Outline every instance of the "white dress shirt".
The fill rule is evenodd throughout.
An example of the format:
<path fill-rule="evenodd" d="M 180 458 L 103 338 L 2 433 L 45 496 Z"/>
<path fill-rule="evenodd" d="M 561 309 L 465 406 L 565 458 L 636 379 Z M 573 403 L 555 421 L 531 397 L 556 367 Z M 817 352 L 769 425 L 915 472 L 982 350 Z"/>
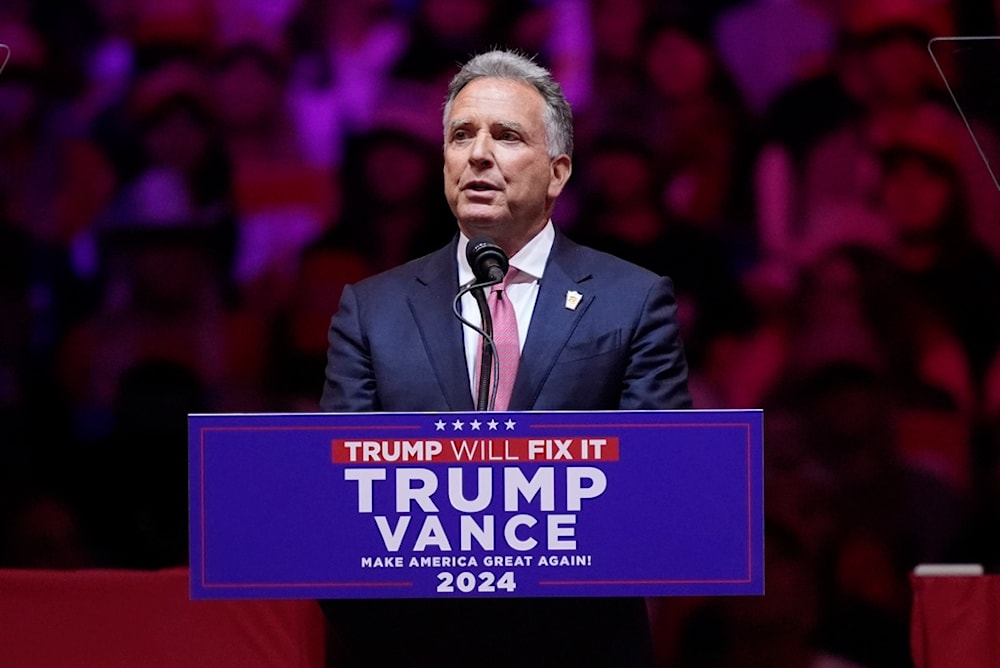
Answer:
<path fill-rule="evenodd" d="M 510 266 L 517 269 L 518 273 L 507 287 L 506 295 L 514 307 L 518 325 L 519 347 L 523 349 L 537 298 L 540 284 L 555 236 L 554 226 L 550 219 L 545 227 L 509 260 Z M 474 379 L 481 334 L 468 327 L 464 327 L 465 354 L 469 373 L 470 390 L 475 398 L 478 392 Z M 469 239 L 461 232 L 457 250 L 459 286 L 463 286 L 474 280 L 474 274 L 466 256 L 466 249 Z M 461 300 L 461 310 L 464 318 L 478 326 L 482 324 L 478 307 L 471 293 L 466 293 Z"/>

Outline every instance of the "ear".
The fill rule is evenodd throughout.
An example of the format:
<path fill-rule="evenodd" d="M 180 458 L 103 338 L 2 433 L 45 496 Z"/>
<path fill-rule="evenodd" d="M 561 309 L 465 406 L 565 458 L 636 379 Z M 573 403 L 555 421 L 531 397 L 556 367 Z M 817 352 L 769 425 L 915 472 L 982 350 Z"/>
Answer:
<path fill-rule="evenodd" d="M 557 199 L 569 179 L 572 172 L 572 160 L 568 155 L 563 154 L 551 160 L 550 167 L 551 176 L 548 191 L 548 195 L 551 200 Z"/>

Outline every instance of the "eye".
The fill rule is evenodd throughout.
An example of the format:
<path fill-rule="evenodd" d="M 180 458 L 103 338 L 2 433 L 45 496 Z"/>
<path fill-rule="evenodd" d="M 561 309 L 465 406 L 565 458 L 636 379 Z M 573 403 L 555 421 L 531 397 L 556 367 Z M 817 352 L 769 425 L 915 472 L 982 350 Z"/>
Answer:
<path fill-rule="evenodd" d="M 509 142 L 519 141 L 520 137 L 515 131 L 511 130 L 503 130 L 499 135 L 499 140 Z"/>
<path fill-rule="evenodd" d="M 464 129 L 457 129 L 452 132 L 452 141 L 462 141 L 466 140 L 470 137 L 470 133 Z"/>

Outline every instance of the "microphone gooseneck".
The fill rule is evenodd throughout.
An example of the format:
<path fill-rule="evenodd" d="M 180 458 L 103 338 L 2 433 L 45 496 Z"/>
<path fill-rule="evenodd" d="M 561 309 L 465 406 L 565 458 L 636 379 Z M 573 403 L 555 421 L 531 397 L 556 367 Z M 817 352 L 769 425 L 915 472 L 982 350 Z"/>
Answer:
<path fill-rule="evenodd" d="M 484 339 L 480 363 L 476 410 L 481 411 L 492 410 L 496 394 L 494 390 L 491 394 L 491 378 L 499 378 L 499 369 L 494 373 L 493 365 L 499 363 L 499 356 L 496 352 L 496 346 L 493 336 L 493 326 L 492 317 L 488 306 L 483 288 L 479 287 L 471 291 L 479 310 L 482 322 L 482 335 Z"/>
<path fill-rule="evenodd" d="M 476 411 L 492 410 L 495 401 L 497 389 L 495 380 L 491 383 L 491 379 L 499 379 L 499 358 L 496 352 L 496 347 L 492 334 L 492 318 L 486 300 L 483 288 L 488 287 L 492 283 L 480 283 L 473 281 L 461 287 L 453 300 L 452 307 L 453 313 L 463 325 L 476 331 L 483 339 L 483 350 L 479 373 L 479 384 L 477 389 Z M 482 327 L 476 325 L 463 317 L 460 306 L 461 297 L 467 293 L 471 293 L 479 309 Z"/>

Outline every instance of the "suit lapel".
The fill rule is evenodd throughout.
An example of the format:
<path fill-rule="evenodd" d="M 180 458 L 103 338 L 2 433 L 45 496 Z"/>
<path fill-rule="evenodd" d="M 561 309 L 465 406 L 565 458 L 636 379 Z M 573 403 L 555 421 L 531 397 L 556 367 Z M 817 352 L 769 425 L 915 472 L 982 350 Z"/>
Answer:
<path fill-rule="evenodd" d="M 408 297 L 408 303 L 417 325 L 421 341 L 426 351 L 435 375 L 450 409 L 455 411 L 472 410 L 474 405 L 469 385 L 468 369 L 465 357 L 462 327 L 452 312 L 452 303 L 457 291 L 456 245 L 452 243 L 429 257 L 427 263 L 417 272 L 415 284 Z"/>
<path fill-rule="evenodd" d="M 510 403 L 510 410 L 531 410 L 555 361 L 593 300 L 593 294 L 588 292 L 584 286 L 591 273 L 577 264 L 574 250 L 578 246 L 558 232 L 541 282 Z M 568 308 L 567 296 L 572 290 L 583 295 L 576 308 Z"/>

